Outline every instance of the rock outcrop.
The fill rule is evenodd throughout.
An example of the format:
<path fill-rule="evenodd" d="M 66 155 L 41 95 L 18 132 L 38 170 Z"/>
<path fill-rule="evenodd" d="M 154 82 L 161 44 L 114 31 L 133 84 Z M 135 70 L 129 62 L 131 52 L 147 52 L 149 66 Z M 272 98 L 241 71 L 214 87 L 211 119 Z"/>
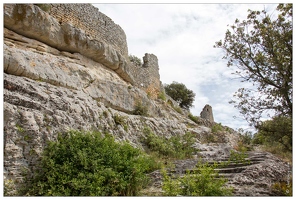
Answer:
<path fill-rule="evenodd" d="M 4 4 L 4 128 L 4 182 L 9 181 L 14 182 L 11 195 L 15 195 L 18 188 L 21 184 L 25 175 L 34 173 L 41 154 L 48 141 L 56 140 L 58 133 L 73 129 L 89 131 L 93 130 L 113 134 L 118 141 L 127 141 L 135 147 L 144 149 L 140 139 L 143 135 L 143 129 L 148 126 L 155 134 L 170 137 L 174 135 L 182 135 L 188 132 L 194 133 L 196 137 L 195 147 L 203 152 L 195 155 L 206 160 L 229 156 L 229 151 L 236 145 L 239 135 L 233 130 L 229 129 L 218 134 L 212 133 L 211 126 L 216 122 L 200 118 L 198 122 L 193 122 L 184 114 L 175 111 L 176 102 L 169 98 L 168 102 L 157 98 L 162 89 L 158 69 L 157 57 L 152 54 L 146 54 L 144 58 L 144 67 L 138 68 L 129 61 L 124 31 L 109 18 L 88 4 L 73 5 L 54 4 L 51 11 L 47 12 L 32 4 Z M 79 21 L 79 16 L 75 19 L 76 14 L 79 10 L 79 5 L 83 8 L 80 14 L 91 12 L 90 22 L 85 17 Z M 148 112 L 143 115 L 135 115 L 134 112 L 137 106 L 147 108 Z M 220 137 L 215 144 L 208 144 L 209 135 L 213 138 Z M 119 124 L 115 121 L 115 116 L 122 118 L 124 123 Z M 95 29 L 87 27 L 90 23 L 97 23 Z M 97 13 L 99 22 L 95 21 Z M 107 34 L 112 31 L 116 33 Z"/>

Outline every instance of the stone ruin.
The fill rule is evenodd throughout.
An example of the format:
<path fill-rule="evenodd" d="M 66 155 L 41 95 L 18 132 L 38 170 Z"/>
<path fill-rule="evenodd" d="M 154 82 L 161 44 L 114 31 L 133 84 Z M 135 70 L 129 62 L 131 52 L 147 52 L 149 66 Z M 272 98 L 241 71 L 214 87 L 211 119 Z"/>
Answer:
<path fill-rule="evenodd" d="M 200 116 L 201 118 L 209 120 L 210 122 L 214 122 L 213 111 L 212 113 L 212 108 L 211 106 L 207 104 L 208 105 L 205 105 L 201 113 L 200 112 Z"/>

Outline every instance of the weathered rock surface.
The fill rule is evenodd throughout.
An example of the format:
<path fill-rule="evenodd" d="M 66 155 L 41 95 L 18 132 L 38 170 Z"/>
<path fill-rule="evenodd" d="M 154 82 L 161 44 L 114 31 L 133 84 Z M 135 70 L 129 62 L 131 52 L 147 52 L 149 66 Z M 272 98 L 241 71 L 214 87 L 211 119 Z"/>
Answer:
<path fill-rule="evenodd" d="M 165 101 L 152 99 L 143 89 L 134 84 L 132 69 L 126 60 L 126 55 L 120 54 L 120 49 L 106 43 L 107 40 L 100 40 L 89 37 L 84 31 L 66 22 L 61 23 L 56 19 L 36 6 L 29 4 L 18 5 L 14 4 L 4 4 L 4 133 L 4 180 L 14 180 L 16 189 L 20 184 L 25 174 L 30 174 L 34 172 L 36 165 L 47 142 L 57 138 L 58 133 L 73 129 L 88 131 L 93 130 L 113 134 L 118 141 L 128 141 L 135 147 L 144 148 L 140 141 L 145 127 L 149 127 L 155 134 L 170 137 L 174 135 L 182 135 L 188 132 L 195 133 L 196 141 L 194 147 L 200 150 L 193 160 L 176 161 L 177 171 L 183 174 L 183 170 L 192 168 L 200 157 L 206 161 L 217 160 L 228 157 L 231 149 L 236 145 L 239 134 L 231 129 L 217 133 L 212 133 L 211 126 L 215 123 L 201 118 L 197 125 L 185 115 L 178 113 Z M 251 190 L 258 189 L 258 194 L 264 194 L 257 188 L 264 188 L 286 172 L 286 165 L 268 154 L 264 162 L 247 167 L 239 176 L 233 176 L 231 184 L 237 187 L 237 195 L 252 195 Z M 132 115 L 138 101 L 148 108 L 148 116 Z M 145 91 L 153 92 L 160 82 L 158 73 L 154 72 L 155 76 L 143 83 L 153 85 Z M 259 184 L 254 184 L 248 191 L 247 183 L 255 182 L 263 172 L 257 172 L 264 168 L 267 175 L 260 179 Z M 158 70 L 157 56 L 147 55 L 146 62 L 154 62 L 156 68 L 151 71 Z M 119 116 L 124 120 L 123 124 L 116 123 L 113 116 Z M 137 79 L 143 79 L 150 71 L 145 69 L 143 74 Z M 216 143 L 208 143 L 208 138 L 215 138 Z M 278 165 L 283 165 L 282 170 L 278 169 Z M 123 52 L 126 51 L 127 47 L 123 47 Z M 153 95 L 157 97 L 158 91 Z"/>
<path fill-rule="evenodd" d="M 272 196 L 276 195 L 271 186 L 276 182 L 288 182 L 287 177 L 292 176 L 291 166 L 269 153 L 254 151 L 248 153 L 248 157 L 244 160 L 247 162 L 231 162 L 227 165 L 223 167 L 219 167 L 215 169 L 218 172 L 219 176 L 227 179 L 226 187 L 230 187 L 233 188 L 233 196 Z M 220 149 L 213 154 L 218 153 L 214 158 L 207 157 L 204 159 L 191 159 L 175 161 L 173 170 L 168 170 L 169 175 L 172 177 L 176 177 L 183 176 L 186 172 L 194 169 L 198 162 L 208 162 L 209 164 L 226 162 L 229 158 L 229 151 L 224 148 L 224 150 L 221 146 L 216 149 Z M 143 190 L 144 195 L 148 194 L 152 196 L 162 196 L 163 192 L 162 187 L 162 175 L 159 169 L 149 174 L 153 181 L 148 189 Z M 221 157 L 220 151 L 224 153 Z"/>
<path fill-rule="evenodd" d="M 123 79 L 129 82 L 134 81 L 130 70 L 130 66 L 127 64 L 126 57 L 109 45 L 104 42 L 88 37 L 85 32 L 73 26 L 69 23 L 65 22 L 61 24 L 57 20 L 47 13 L 43 11 L 37 6 L 30 4 L 4 4 L 4 26 L 9 29 L 29 38 L 35 39 L 61 51 L 64 51 L 72 53 L 79 53 L 93 60 L 103 64 L 109 68 L 116 71 Z"/>

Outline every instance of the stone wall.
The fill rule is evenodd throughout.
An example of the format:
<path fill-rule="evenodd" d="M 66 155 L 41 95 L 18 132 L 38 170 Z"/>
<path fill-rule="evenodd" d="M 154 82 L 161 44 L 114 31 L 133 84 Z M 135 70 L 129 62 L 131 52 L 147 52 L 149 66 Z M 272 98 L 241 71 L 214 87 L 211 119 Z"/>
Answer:
<path fill-rule="evenodd" d="M 155 55 L 146 53 L 144 57 L 143 58 L 143 62 L 144 62 L 142 66 L 134 66 L 132 72 L 134 79 L 135 86 L 140 88 L 146 91 L 147 94 L 153 99 L 159 98 L 158 97 L 158 95 L 161 90 L 161 84 L 159 72 L 158 60 L 156 56 Z"/>
<path fill-rule="evenodd" d="M 128 55 L 128 52 L 126 40 L 126 36 L 122 28 L 118 25 L 113 22 L 111 18 L 108 17 L 104 14 L 100 12 L 98 8 L 95 7 L 90 4 L 52 4 L 49 14 L 58 20 L 61 24 L 66 22 L 71 24 L 77 28 L 81 29 L 81 30 L 85 31 L 86 35 L 100 41 L 103 41 L 111 45 L 123 55 L 126 56 Z"/>
<path fill-rule="evenodd" d="M 209 120 L 210 122 L 214 122 L 213 111 L 212 113 L 212 108 L 211 106 L 207 104 L 208 105 L 205 105 L 201 113 L 200 114 L 201 118 Z"/>

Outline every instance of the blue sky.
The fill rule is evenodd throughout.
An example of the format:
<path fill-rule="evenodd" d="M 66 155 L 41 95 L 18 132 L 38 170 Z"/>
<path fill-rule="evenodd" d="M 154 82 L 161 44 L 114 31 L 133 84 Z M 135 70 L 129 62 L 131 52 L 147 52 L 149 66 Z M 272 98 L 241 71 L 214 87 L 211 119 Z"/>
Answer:
<path fill-rule="evenodd" d="M 196 95 L 194 105 L 191 111 L 193 115 L 199 116 L 204 105 L 208 104 L 212 105 L 215 121 L 231 127 L 235 129 L 242 128 L 251 130 L 247 123 L 233 106 L 228 103 L 237 89 L 241 87 L 248 87 L 252 84 L 242 83 L 231 73 L 237 69 L 227 67 L 227 60 L 222 59 L 224 54 L 222 50 L 213 48 L 216 41 L 223 40 L 228 26 L 233 24 L 236 18 L 243 20 L 247 18 L 248 9 L 255 10 L 261 10 L 265 9 L 271 13 L 275 10 L 277 4 L 94 4 L 102 12 L 111 18 L 115 23 L 120 25 L 126 33 L 129 53 L 141 58 L 147 53 L 152 53 L 158 57 L 160 70 L 160 76 L 162 83 L 170 84 L 174 81 L 184 83 L 186 87 L 194 91 Z"/>

